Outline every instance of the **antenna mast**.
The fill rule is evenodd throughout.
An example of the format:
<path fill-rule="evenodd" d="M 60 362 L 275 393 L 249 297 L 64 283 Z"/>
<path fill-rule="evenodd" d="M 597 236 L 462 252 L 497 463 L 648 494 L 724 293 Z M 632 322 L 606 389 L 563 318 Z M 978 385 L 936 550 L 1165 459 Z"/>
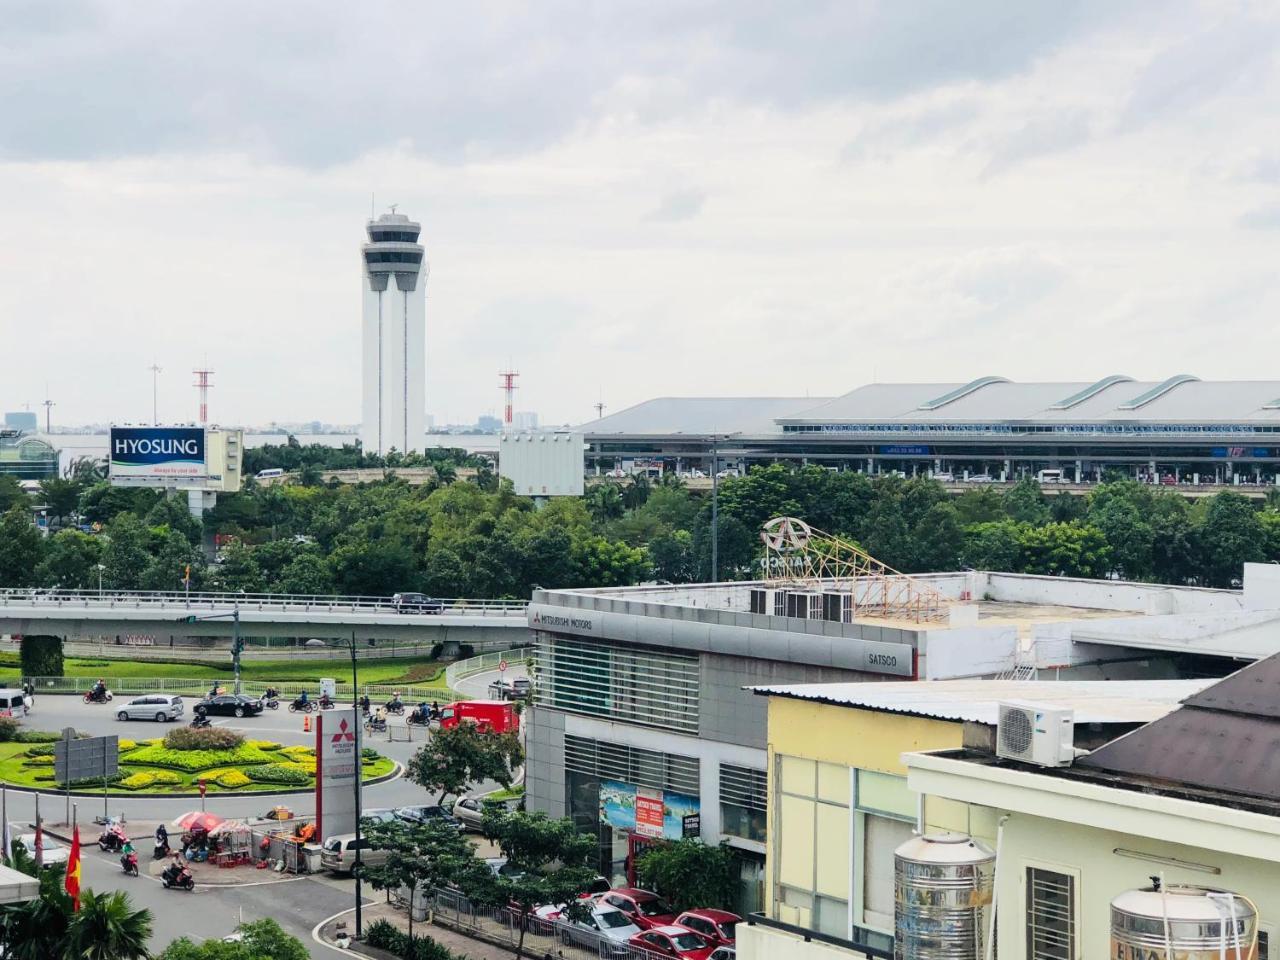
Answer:
<path fill-rule="evenodd" d="M 513 398 L 516 387 L 515 380 L 519 376 L 518 372 L 509 368 L 505 371 L 500 371 L 499 375 L 502 381 L 502 386 L 505 393 L 505 403 L 504 424 L 506 428 L 511 428 L 513 424 Z"/>
<path fill-rule="evenodd" d="M 212 384 L 210 379 L 214 371 L 210 369 L 198 369 L 193 372 L 197 379 L 194 385 L 199 389 L 199 421 L 201 425 L 207 426 L 208 422 L 208 391 Z"/>

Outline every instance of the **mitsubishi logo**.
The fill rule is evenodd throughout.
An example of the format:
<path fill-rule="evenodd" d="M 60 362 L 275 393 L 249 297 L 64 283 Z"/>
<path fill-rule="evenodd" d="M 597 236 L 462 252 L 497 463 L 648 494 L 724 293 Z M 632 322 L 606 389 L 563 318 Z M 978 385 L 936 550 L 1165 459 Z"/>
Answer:
<path fill-rule="evenodd" d="M 353 742 L 356 740 L 353 732 L 349 730 L 347 719 L 342 719 L 339 725 L 339 731 L 332 736 L 332 743 L 339 743 L 345 740 Z"/>
<path fill-rule="evenodd" d="M 541 621 L 540 611 L 535 610 L 533 618 L 533 623 L 538 625 Z"/>

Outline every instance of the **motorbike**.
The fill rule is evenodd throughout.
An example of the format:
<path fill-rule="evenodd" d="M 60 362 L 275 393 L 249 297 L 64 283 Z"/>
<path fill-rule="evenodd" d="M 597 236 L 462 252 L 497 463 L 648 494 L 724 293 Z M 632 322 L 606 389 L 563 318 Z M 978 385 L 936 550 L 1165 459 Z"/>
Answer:
<path fill-rule="evenodd" d="M 393 702 L 386 705 L 387 712 L 390 714 L 400 716 L 404 715 L 405 709 L 403 703 L 395 703 Z"/>
<path fill-rule="evenodd" d="M 279 705 L 278 699 L 272 698 L 268 699 L 264 699 L 263 703 L 266 708 L 274 710 L 278 709 Z"/>
<path fill-rule="evenodd" d="M 431 722 L 431 718 L 430 713 L 420 713 L 415 710 L 408 715 L 407 723 L 411 725 L 416 725 L 429 726 Z"/>
<path fill-rule="evenodd" d="M 121 856 L 120 860 L 123 872 L 128 875 L 139 876 L 138 858 L 136 852 L 130 852 Z"/>
<path fill-rule="evenodd" d="M 315 701 L 308 700 L 306 704 L 302 704 L 299 700 L 296 699 L 290 703 L 288 708 L 291 713 L 300 711 L 306 713 L 310 713 L 315 711 L 316 707 Z"/>
<path fill-rule="evenodd" d="M 164 889 L 184 889 L 191 892 L 194 888 L 194 879 L 190 871 L 183 865 L 171 865 L 161 872 L 161 881 Z"/>
<path fill-rule="evenodd" d="M 155 844 L 153 851 L 153 859 L 157 860 L 169 856 L 171 852 L 171 849 L 167 841 Z"/>
<path fill-rule="evenodd" d="M 367 733 L 386 732 L 387 724 L 385 720 L 381 720 L 371 717 L 364 723 L 364 728 Z"/>
<path fill-rule="evenodd" d="M 328 710 L 333 709 L 335 705 L 333 701 L 327 697 L 321 697 L 319 701 L 319 709 L 324 710 Z"/>
<path fill-rule="evenodd" d="M 193 717 L 190 726 L 197 729 L 207 728 L 213 725 L 207 714 L 201 711 L 197 711 Z"/>
<path fill-rule="evenodd" d="M 98 840 L 98 845 L 103 852 L 120 852 L 127 840 L 127 836 L 117 828 L 111 828 L 104 831 L 100 836 Z"/>
<path fill-rule="evenodd" d="M 109 702 L 113 699 L 113 695 L 110 690 L 105 690 L 100 694 L 96 694 L 92 689 L 84 694 L 83 699 L 83 703 L 104 703 Z"/>

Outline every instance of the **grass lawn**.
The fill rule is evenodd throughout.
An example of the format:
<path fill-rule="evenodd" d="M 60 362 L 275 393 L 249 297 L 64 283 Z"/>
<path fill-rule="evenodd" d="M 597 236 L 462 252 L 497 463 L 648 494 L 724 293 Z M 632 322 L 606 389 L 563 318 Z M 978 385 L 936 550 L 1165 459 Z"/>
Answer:
<path fill-rule="evenodd" d="M 56 785 L 49 779 L 36 779 L 41 774 L 47 776 L 53 771 L 49 764 L 30 765 L 26 751 L 36 745 L 24 743 L 1 743 L 0 748 L 0 780 L 11 785 L 53 790 Z M 166 768 L 165 773 L 177 778 L 177 782 L 151 785 L 135 793 L 197 793 L 197 782 L 206 772 L 190 773 Z M 211 780 L 207 781 L 207 793 L 243 794 L 275 790 L 290 790 L 301 792 L 314 789 L 314 776 L 305 785 L 289 786 L 278 784 L 252 782 L 236 788 L 226 788 Z M 394 770 L 394 761 L 380 755 L 373 763 L 363 765 L 363 777 L 370 780 L 388 775 Z M 156 772 L 162 768 L 136 763 L 126 763 L 120 767 L 122 773 Z M 109 793 L 113 796 L 127 796 L 134 792 L 113 785 Z M 292 761 L 289 756 L 268 751 L 277 762 L 286 763 Z M 214 764 L 209 770 L 228 770 L 228 764 Z M 77 790 L 100 793 L 100 788 L 77 788 Z"/>
<path fill-rule="evenodd" d="M 66 677 L 93 678 L 101 677 L 204 679 L 231 678 L 233 674 L 229 653 L 225 665 L 176 661 L 144 661 L 121 659 L 90 659 L 68 658 L 63 666 Z M 334 677 L 341 681 L 349 677 L 349 661 L 335 660 L 315 661 L 246 659 L 242 660 L 242 679 L 256 681 L 316 681 L 323 676 Z M 398 658 L 393 660 L 361 661 L 359 671 L 360 681 L 370 683 L 399 683 L 446 688 L 443 664 L 423 658 Z M 20 674 L 16 654 L 0 655 L 0 681 L 18 680 Z"/>

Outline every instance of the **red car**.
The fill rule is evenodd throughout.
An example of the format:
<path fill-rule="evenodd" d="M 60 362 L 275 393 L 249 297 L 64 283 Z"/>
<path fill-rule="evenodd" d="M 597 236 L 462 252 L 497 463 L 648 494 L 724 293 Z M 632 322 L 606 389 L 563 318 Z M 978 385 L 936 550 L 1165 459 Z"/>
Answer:
<path fill-rule="evenodd" d="M 735 928 L 742 918 L 731 912 L 714 909 L 700 909 L 682 913 L 675 921 L 676 925 L 686 927 L 699 934 L 713 946 L 735 946 Z"/>
<path fill-rule="evenodd" d="M 683 960 L 706 960 L 715 948 L 692 930 L 677 925 L 663 924 L 634 935 L 627 941 L 629 945 L 661 956 L 679 958 Z"/>
<path fill-rule="evenodd" d="M 642 930 L 671 925 L 675 917 L 675 912 L 663 899 L 653 892 L 635 888 L 624 888 L 612 889 L 600 897 L 601 901 L 622 911 Z"/>

